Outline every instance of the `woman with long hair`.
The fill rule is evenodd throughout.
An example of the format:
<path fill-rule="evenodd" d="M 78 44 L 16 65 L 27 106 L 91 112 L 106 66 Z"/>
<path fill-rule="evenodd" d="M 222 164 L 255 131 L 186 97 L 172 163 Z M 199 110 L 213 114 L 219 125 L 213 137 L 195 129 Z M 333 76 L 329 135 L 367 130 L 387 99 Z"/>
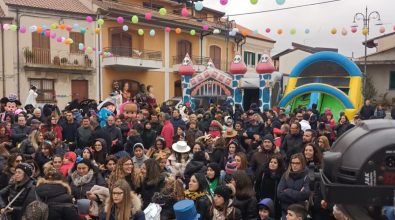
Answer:
<path fill-rule="evenodd" d="M 114 170 L 113 171 L 110 175 L 107 182 L 108 188 L 112 188 L 116 181 L 121 179 L 125 179 L 129 185 L 132 190 L 135 191 L 140 187 L 140 179 L 138 175 L 135 171 L 134 169 L 134 165 L 132 159 L 128 157 L 123 157 L 118 160 Z"/>
<path fill-rule="evenodd" d="M 232 174 L 232 178 L 230 183 L 232 184 L 235 189 L 235 197 L 233 203 L 234 206 L 241 210 L 242 218 L 240 218 L 244 220 L 253 219 L 257 218 L 257 212 L 258 214 L 256 203 L 257 205 L 257 201 L 255 195 L 255 194 L 251 180 L 245 171 L 241 170 L 238 170 Z"/>
<path fill-rule="evenodd" d="M 106 200 L 105 209 L 105 213 L 102 214 L 100 218 L 102 220 L 145 220 L 145 216 L 143 211 L 141 210 L 142 206 L 142 203 L 140 199 L 130 188 L 129 184 L 123 179 L 119 179 L 121 180 L 116 181 L 110 189 L 110 198 Z"/>
<path fill-rule="evenodd" d="M 169 157 L 171 153 L 169 149 L 166 147 L 166 143 L 164 139 L 162 138 L 157 138 L 153 146 L 149 148 L 147 152 L 146 153 L 147 157 L 151 158 L 155 158 L 154 159 L 158 157 L 158 155 L 165 153 L 167 158 L 168 157 Z"/>
<path fill-rule="evenodd" d="M 148 121 L 144 123 L 144 128 L 141 134 L 141 139 L 142 137 L 143 144 L 146 148 L 150 148 L 155 144 L 155 140 L 157 135 L 155 130 L 153 130 L 150 122 Z"/>
<path fill-rule="evenodd" d="M 43 165 L 48 162 L 51 161 L 52 161 L 54 154 L 52 143 L 49 141 L 45 140 L 35 155 L 35 160 L 37 163 L 41 171 L 43 171 Z"/>
<path fill-rule="evenodd" d="M 41 132 L 45 134 L 46 132 L 50 132 L 54 134 L 55 134 L 56 140 L 56 142 L 62 141 L 62 128 L 58 123 L 58 121 L 59 117 L 54 114 L 51 115 L 51 116 L 47 118 L 45 125 L 41 127 Z"/>
<path fill-rule="evenodd" d="M 0 175 L 0 189 L 2 189 L 6 187 L 8 185 L 11 178 L 15 173 L 15 169 L 18 164 L 24 162 L 25 160 L 25 159 L 22 154 L 18 153 L 14 153 L 9 156 L 5 165 Z"/>
<path fill-rule="evenodd" d="M 107 157 L 106 148 L 106 142 L 105 140 L 101 138 L 97 138 L 94 143 L 92 154 L 94 160 L 100 169 L 106 162 L 106 155 Z"/>
<path fill-rule="evenodd" d="M 305 159 L 306 161 L 306 165 L 309 166 L 314 166 L 314 170 L 318 172 L 322 164 L 323 158 L 322 154 L 319 148 L 319 147 L 312 143 L 307 143 L 304 147 L 302 151 Z"/>
<path fill-rule="evenodd" d="M 195 173 L 197 174 L 192 175 L 188 185 L 188 189 L 184 193 L 186 199 L 193 200 L 197 211 L 200 215 L 202 220 L 203 219 L 209 219 L 209 215 L 208 211 L 212 204 L 212 200 L 210 195 L 208 191 L 208 184 L 205 175 L 200 173 Z"/>
<path fill-rule="evenodd" d="M 105 179 L 106 183 L 108 183 L 108 179 L 112 172 L 114 171 L 118 160 L 116 156 L 112 155 L 110 155 L 106 157 L 106 162 L 100 167 L 99 168 L 104 179 Z"/>
<path fill-rule="evenodd" d="M 290 162 L 288 168 L 282 177 L 278 186 L 277 190 L 277 194 L 279 199 L 281 203 L 282 213 L 283 218 L 285 218 L 288 206 L 294 203 L 301 203 L 309 199 L 310 193 L 310 188 L 309 184 L 310 184 L 309 178 L 307 178 L 308 170 L 306 167 L 306 162 L 303 153 L 298 153 L 294 154 L 290 157 Z"/>
<path fill-rule="evenodd" d="M 20 151 L 23 154 L 26 159 L 33 159 L 34 155 L 41 147 L 44 141 L 44 137 L 42 132 L 38 130 L 33 130 L 30 134 L 28 138 L 21 142 Z"/>
<path fill-rule="evenodd" d="M 220 220 L 224 219 L 229 220 L 238 220 L 242 218 L 241 213 L 241 211 L 233 205 L 233 201 L 231 198 L 233 193 L 231 188 L 226 185 L 223 185 L 216 188 L 214 193 L 213 202 L 212 206 L 209 211 L 210 215 L 210 219 L 216 220 Z"/>
<path fill-rule="evenodd" d="M 319 136 L 318 141 L 319 149 L 320 149 L 322 153 L 326 151 L 329 151 L 331 146 L 330 145 L 328 138 L 325 136 Z"/>
<path fill-rule="evenodd" d="M 336 137 L 339 137 L 348 130 L 354 127 L 354 125 L 350 123 L 350 122 L 346 115 L 341 115 L 338 121 L 338 125 L 335 127 Z"/>
<path fill-rule="evenodd" d="M 12 144 L 11 140 L 11 136 L 10 131 L 6 128 L 5 124 L 1 124 L 0 127 L 0 147 L 1 147 L 7 150 L 11 150 Z"/>
<path fill-rule="evenodd" d="M 141 175 L 142 179 L 141 190 L 141 195 L 143 202 L 143 209 L 145 209 L 149 204 L 150 203 L 155 192 L 160 192 L 163 187 L 164 187 L 165 177 L 161 172 L 159 164 L 155 159 L 149 159 L 145 161 L 144 162 L 141 168 Z"/>

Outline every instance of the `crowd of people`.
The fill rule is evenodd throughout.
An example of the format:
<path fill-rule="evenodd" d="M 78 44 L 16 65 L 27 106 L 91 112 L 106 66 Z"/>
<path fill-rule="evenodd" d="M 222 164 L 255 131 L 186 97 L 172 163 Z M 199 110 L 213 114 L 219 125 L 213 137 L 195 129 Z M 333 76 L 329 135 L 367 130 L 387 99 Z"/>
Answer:
<path fill-rule="evenodd" d="M 323 152 L 329 151 L 334 140 L 363 119 L 371 118 L 375 113 L 368 102 L 351 121 L 343 113 L 337 121 L 329 108 L 321 115 L 314 106 L 310 109 L 301 107 L 290 113 L 275 107 L 262 112 L 254 103 L 246 112 L 240 106 L 212 105 L 207 108 L 199 107 L 193 111 L 187 104 L 179 109 L 163 105 L 159 108 L 142 106 L 130 116 L 115 111 L 106 117 L 103 126 L 100 126 L 102 118 L 93 111 L 83 116 L 78 109 L 67 108 L 60 112 L 55 109 L 23 108 L 15 100 L 9 99 L 3 103 L 0 127 L 0 201 L 1 215 L 13 220 L 28 219 L 77 219 L 134 220 L 146 219 L 153 211 L 161 219 L 194 219 L 198 213 L 201 220 L 229 220 L 234 219 L 253 220 L 285 219 L 289 220 L 316 219 L 333 219 L 332 204 L 328 204 L 321 193 L 319 182 L 309 177 L 309 172 L 318 172 L 323 162 Z M 192 200 L 197 214 L 187 217 L 172 207 L 182 200 Z M 116 104 L 109 102 L 102 106 L 112 109 Z M 160 209 L 149 209 L 153 203 L 159 205 Z"/>

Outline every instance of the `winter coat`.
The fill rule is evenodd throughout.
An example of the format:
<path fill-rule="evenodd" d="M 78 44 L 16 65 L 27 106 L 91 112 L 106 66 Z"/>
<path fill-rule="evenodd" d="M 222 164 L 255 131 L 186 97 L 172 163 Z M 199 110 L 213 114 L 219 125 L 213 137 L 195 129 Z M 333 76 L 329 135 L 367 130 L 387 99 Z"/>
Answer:
<path fill-rule="evenodd" d="M 276 147 L 273 143 L 273 146 L 271 150 L 266 150 L 261 147 L 263 149 L 260 151 L 258 151 L 253 154 L 250 162 L 252 171 L 253 171 L 255 176 L 259 176 L 258 175 L 262 170 L 263 166 L 268 162 L 269 162 L 270 157 L 274 155 L 274 151 Z"/>
<path fill-rule="evenodd" d="M 198 126 L 199 130 L 203 132 L 204 134 L 204 132 L 208 132 L 209 130 L 210 125 L 211 121 L 211 119 L 209 118 L 203 118 L 202 120 L 198 122 Z M 208 114 L 210 113 L 206 113 L 205 116 Z"/>
<path fill-rule="evenodd" d="M 257 201 L 254 195 L 253 197 L 243 198 L 239 198 L 235 197 L 233 201 L 233 206 L 239 209 L 241 212 L 242 217 L 240 218 L 243 220 L 255 220 L 258 218 Z"/>
<path fill-rule="evenodd" d="M 282 177 L 278 186 L 277 191 L 278 198 L 281 203 L 281 207 L 283 211 L 286 211 L 288 206 L 294 203 L 301 203 L 309 199 L 310 194 L 309 179 L 307 176 L 308 174 L 308 168 L 300 172 L 290 172 L 288 178 L 285 177 L 285 173 Z"/>
<path fill-rule="evenodd" d="M 197 129 L 188 129 L 186 132 L 186 136 L 185 138 L 189 146 L 194 146 L 195 142 L 195 140 L 199 137 L 203 136 L 203 132 Z"/>
<path fill-rule="evenodd" d="M 86 128 L 82 126 L 77 129 L 77 144 L 78 148 L 83 149 L 86 147 L 89 147 L 90 143 L 90 139 L 93 133 L 93 131 L 90 127 Z"/>
<path fill-rule="evenodd" d="M 78 213 L 73 204 L 70 186 L 66 183 L 62 181 L 58 181 L 48 180 L 42 178 L 38 180 L 36 188 L 36 193 L 42 202 L 48 204 L 49 212 L 48 220 L 62 220 L 79 219 Z"/>
<path fill-rule="evenodd" d="M 144 209 L 151 203 L 154 193 L 162 191 L 161 190 L 165 184 L 165 178 L 163 174 L 160 178 L 159 182 L 155 184 L 156 183 L 146 181 L 146 180 L 143 181 L 141 187 L 141 194 L 140 192 L 143 202 L 143 209 Z"/>
<path fill-rule="evenodd" d="M 79 176 L 75 170 L 73 173 L 69 174 L 68 178 L 72 191 L 72 195 L 73 195 L 75 199 L 86 199 L 86 192 L 91 190 L 91 189 L 94 185 L 105 186 L 105 182 L 103 178 L 100 173 L 96 173 L 92 171 L 94 170 L 89 170 L 88 174 L 82 177 Z"/>
<path fill-rule="evenodd" d="M 33 146 L 30 140 L 28 139 L 26 139 L 22 141 L 19 148 L 19 152 L 27 159 L 31 159 L 33 158 L 32 156 L 36 151 L 36 150 Z"/>
<path fill-rule="evenodd" d="M 170 149 L 172 148 L 173 139 L 174 133 L 175 135 L 173 124 L 169 121 L 165 121 L 161 132 L 161 136 L 165 139 L 166 145 L 166 147 Z"/>
<path fill-rule="evenodd" d="M 153 146 L 155 142 L 156 137 L 157 135 L 155 131 L 151 129 L 144 129 L 144 130 L 141 135 L 141 137 L 144 147 L 147 149 Z"/>
<path fill-rule="evenodd" d="M 281 152 L 282 150 L 285 154 L 287 159 L 289 159 L 293 154 L 302 152 L 303 146 L 303 135 L 301 131 L 300 133 L 296 134 L 287 134 L 284 138 L 282 142 Z"/>
<path fill-rule="evenodd" d="M 141 143 L 143 142 L 141 137 L 139 136 L 141 135 L 136 135 L 138 136 L 130 136 L 127 138 L 127 142 L 124 145 L 124 150 L 130 154 L 132 156 L 134 155 L 133 148 L 133 146 L 137 143 Z"/>
<path fill-rule="evenodd" d="M 207 168 L 205 162 L 201 161 L 195 161 L 193 160 L 188 163 L 187 164 L 185 168 L 184 175 L 184 182 L 187 186 L 189 182 L 189 181 L 193 174 L 197 173 L 201 173 L 205 175 L 207 170 Z"/>
<path fill-rule="evenodd" d="M 212 205 L 212 201 L 210 196 L 209 195 L 205 195 L 198 198 L 199 199 L 194 200 L 194 202 L 196 209 L 197 213 L 201 214 L 200 215 L 200 219 L 209 219 L 209 212 L 210 208 Z"/>
<path fill-rule="evenodd" d="M 118 140 L 117 144 L 116 145 L 118 146 L 108 146 L 109 149 L 113 148 L 111 147 L 116 147 L 123 146 L 123 140 L 121 132 L 119 128 L 114 125 L 110 126 L 106 125 L 103 129 L 104 131 L 110 135 L 111 139 L 111 141 Z"/>
<path fill-rule="evenodd" d="M 210 209 L 209 219 L 216 220 L 237 220 L 242 219 L 242 215 L 241 210 L 233 206 L 233 200 L 231 199 L 230 198 L 229 202 L 226 212 L 226 216 L 224 216 L 224 213 L 225 212 L 217 210 L 213 205 Z"/>
<path fill-rule="evenodd" d="M 181 126 L 185 128 L 186 126 L 186 124 L 184 120 L 183 121 L 181 117 L 178 118 L 173 118 L 169 121 L 172 123 L 174 130 L 174 134 L 178 133 L 177 132 L 177 128 Z"/>
<path fill-rule="evenodd" d="M 73 123 L 68 123 L 67 121 L 61 124 L 62 129 L 62 133 L 63 141 L 70 142 L 76 142 L 77 134 L 77 130 L 79 126 L 79 124 L 75 121 L 71 122 Z"/>
<path fill-rule="evenodd" d="M 46 156 L 40 151 L 38 151 L 35 155 L 35 160 L 41 171 L 43 171 L 43 168 L 44 164 L 50 161 L 52 161 L 52 156 Z"/>
<path fill-rule="evenodd" d="M 210 156 L 210 161 L 213 162 L 218 163 L 221 169 L 224 169 L 225 167 L 226 162 L 225 159 L 226 152 L 224 148 L 224 147 L 219 146 L 215 146 L 217 147 L 213 149 L 213 151 Z"/>
<path fill-rule="evenodd" d="M 111 134 L 106 133 L 104 129 L 103 129 L 99 126 L 97 126 L 92 135 L 90 141 L 91 145 L 93 145 L 95 140 L 99 138 L 100 138 L 104 139 L 106 143 L 106 147 L 105 152 L 109 152 L 110 149 L 108 148 L 111 146 L 112 142 L 110 135 Z"/>
<path fill-rule="evenodd" d="M 369 106 L 365 105 L 364 104 L 359 113 L 361 119 L 364 120 L 370 119 L 370 117 L 374 115 L 375 110 L 374 106 L 370 105 Z"/>
<path fill-rule="evenodd" d="M 347 122 L 343 124 L 338 124 L 335 129 L 336 131 L 336 137 L 339 137 L 348 130 L 354 127 L 354 125 L 349 123 L 350 122 Z"/>
<path fill-rule="evenodd" d="M 15 146 L 19 143 L 26 139 L 28 139 L 27 138 L 31 131 L 31 127 L 29 126 L 24 126 L 22 127 L 18 125 L 14 127 L 13 126 L 11 133 L 11 138 L 13 142 L 14 146 Z"/>
<path fill-rule="evenodd" d="M 386 113 L 384 109 L 378 110 L 380 109 L 376 109 L 375 114 L 374 112 L 374 116 L 378 117 L 376 118 L 384 119 L 386 117 Z"/>
<path fill-rule="evenodd" d="M 132 191 L 130 196 L 131 198 L 131 203 L 132 207 L 130 220 L 145 220 L 145 215 L 143 211 L 142 210 L 142 203 L 140 198 L 133 192 Z M 114 205 L 111 209 L 110 220 L 117 220 L 115 214 L 115 207 Z M 106 215 L 105 211 L 103 212 L 102 212 L 100 216 L 100 220 L 106 220 Z M 110 204 L 110 202 L 108 198 L 105 205 L 105 210 L 107 210 L 107 209 Z"/>
<path fill-rule="evenodd" d="M 28 178 L 26 179 L 20 183 L 16 183 L 12 181 L 11 182 L 8 186 L 0 190 L 0 208 L 2 208 L 6 207 L 9 202 L 12 201 L 21 190 L 24 189 L 24 190 L 17 199 L 13 202 L 12 207 L 14 210 L 10 213 L 11 217 L 12 220 L 21 220 L 22 217 L 24 213 L 26 206 L 35 200 L 36 200 L 35 195 L 35 189 L 34 182 L 32 179 Z M 8 200 L 4 200 L 4 198 L 8 198 Z"/>

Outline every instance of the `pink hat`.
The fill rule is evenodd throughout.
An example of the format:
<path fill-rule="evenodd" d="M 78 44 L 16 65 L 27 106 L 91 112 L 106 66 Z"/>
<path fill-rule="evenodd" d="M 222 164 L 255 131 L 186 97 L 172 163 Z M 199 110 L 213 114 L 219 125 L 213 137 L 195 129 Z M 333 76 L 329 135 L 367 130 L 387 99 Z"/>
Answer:
<path fill-rule="evenodd" d="M 237 164 L 234 160 L 233 162 L 227 162 L 225 168 L 226 174 L 231 175 L 236 171 L 237 171 Z"/>

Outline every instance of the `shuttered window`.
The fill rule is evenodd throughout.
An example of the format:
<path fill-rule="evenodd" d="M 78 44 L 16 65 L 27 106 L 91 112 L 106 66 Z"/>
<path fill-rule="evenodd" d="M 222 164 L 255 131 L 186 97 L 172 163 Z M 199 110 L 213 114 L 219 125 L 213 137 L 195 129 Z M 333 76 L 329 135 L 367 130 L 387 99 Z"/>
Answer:
<path fill-rule="evenodd" d="M 85 45 L 84 36 L 84 34 L 77 32 L 70 32 L 70 37 L 73 41 L 73 44 L 70 44 L 70 53 L 81 53 L 83 52 L 79 50 L 79 44 L 81 43 Z"/>
<path fill-rule="evenodd" d="M 389 89 L 394 90 L 395 90 L 395 71 L 391 71 L 390 74 L 390 78 L 389 82 L 390 81 L 389 85 Z"/>
<path fill-rule="evenodd" d="M 251 67 L 255 67 L 256 63 L 255 58 L 255 53 L 250 52 L 246 51 L 244 53 L 244 62 L 245 62 L 247 66 Z"/>
<path fill-rule="evenodd" d="M 211 46 L 210 47 L 210 57 L 212 60 L 214 64 L 217 69 L 221 69 L 221 48 L 217 46 L 213 45 Z"/>
<path fill-rule="evenodd" d="M 51 79 L 30 79 L 30 85 L 34 85 L 37 89 L 38 93 L 37 101 L 40 102 L 54 102 L 57 100 L 55 99 L 56 95 L 55 93 L 54 86 L 55 80 Z"/>

